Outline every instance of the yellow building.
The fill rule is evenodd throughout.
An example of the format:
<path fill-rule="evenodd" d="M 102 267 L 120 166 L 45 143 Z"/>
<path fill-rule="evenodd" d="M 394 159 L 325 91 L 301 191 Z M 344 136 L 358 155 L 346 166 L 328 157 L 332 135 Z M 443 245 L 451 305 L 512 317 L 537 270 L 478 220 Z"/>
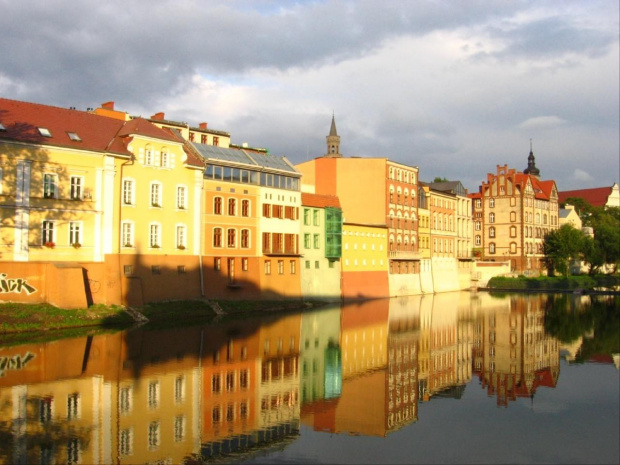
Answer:
<path fill-rule="evenodd" d="M 0 161 L 4 183 L 0 198 L 2 220 L 0 260 L 5 261 L 5 278 L 24 281 L 29 285 L 5 297 L 25 302 L 46 301 L 64 307 L 84 307 L 92 303 L 121 303 L 137 305 L 150 301 L 201 295 L 198 262 L 200 248 L 200 195 L 202 184 L 203 163 L 184 148 L 185 141 L 172 130 L 159 128 L 145 120 L 138 118 L 128 120 L 85 112 L 0 98 Z"/>

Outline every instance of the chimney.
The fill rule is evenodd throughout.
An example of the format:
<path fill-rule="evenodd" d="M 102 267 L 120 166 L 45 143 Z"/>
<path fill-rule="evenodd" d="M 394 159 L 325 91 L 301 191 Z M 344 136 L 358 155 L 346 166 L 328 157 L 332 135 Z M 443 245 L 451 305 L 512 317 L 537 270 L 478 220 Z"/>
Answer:
<path fill-rule="evenodd" d="M 159 112 L 151 116 L 151 120 L 152 119 L 160 121 L 164 120 L 164 112 Z"/>
<path fill-rule="evenodd" d="M 102 103 L 101 107 L 104 109 L 109 110 L 114 110 L 114 101 L 110 101 L 108 102 Z"/>
<path fill-rule="evenodd" d="M 199 124 L 199 128 L 203 130 L 206 130 L 208 125 L 208 123 L 207 122 L 203 122 Z"/>

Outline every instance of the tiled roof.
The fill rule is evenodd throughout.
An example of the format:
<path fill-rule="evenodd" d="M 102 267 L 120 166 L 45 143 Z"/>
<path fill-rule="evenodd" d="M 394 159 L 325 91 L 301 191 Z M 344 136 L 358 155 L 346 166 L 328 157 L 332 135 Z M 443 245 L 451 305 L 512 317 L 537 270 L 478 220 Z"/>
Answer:
<path fill-rule="evenodd" d="M 117 135 L 121 137 L 137 135 L 175 142 L 182 142 L 175 137 L 172 133 L 156 126 L 143 118 L 135 118 L 126 122 Z"/>
<path fill-rule="evenodd" d="M 516 180 L 517 184 L 524 186 L 527 182 L 528 178 L 535 193 L 535 198 L 542 200 L 550 200 L 553 189 L 555 182 L 551 180 L 542 181 L 538 179 L 532 175 L 521 173 L 516 173 Z"/>
<path fill-rule="evenodd" d="M 124 144 L 111 143 L 123 125 L 123 121 L 105 117 L 82 111 L 0 98 L 0 123 L 6 130 L 0 130 L 0 139 L 22 142 L 100 152 L 110 152 L 130 156 Z M 38 128 L 43 128 L 49 131 L 50 136 L 42 135 Z M 76 134 L 80 140 L 73 140 L 68 133 Z"/>
<path fill-rule="evenodd" d="M 584 189 L 578 190 L 562 191 L 558 193 L 560 203 L 564 203 L 570 197 L 575 197 L 584 199 L 593 206 L 605 206 L 608 200 L 608 196 L 611 194 L 612 188 L 610 187 L 600 187 L 598 188 Z"/>
<path fill-rule="evenodd" d="M 303 206 L 306 206 L 318 208 L 332 207 L 337 208 L 341 208 L 338 196 L 316 194 L 308 193 L 302 193 L 301 201 Z"/>

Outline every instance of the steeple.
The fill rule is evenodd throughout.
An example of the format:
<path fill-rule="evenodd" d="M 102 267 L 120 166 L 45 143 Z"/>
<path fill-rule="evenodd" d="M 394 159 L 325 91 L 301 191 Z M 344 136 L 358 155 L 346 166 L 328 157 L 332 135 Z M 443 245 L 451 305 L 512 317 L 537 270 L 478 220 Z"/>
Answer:
<path fill-rule="evenodd" d="M 326 138 L 327 144 L 327 152 L 325 157 L 339 157 L 343 156 L 339 153 L 340 138 L 337 133 L 334 113 L 332 116 L 332 120 L 329 134 Z"/>
<path fill-rule="evenodd" d="M 526 174 L 529 174 L 538 178 L 540 174 L 540 170 L 535 166 L 535 158 L 533 152 L 532 145 L 532 141 L 530 138 L 530 152 L 528 158 L 528 164 L 527 168 L 523 171 L 525 175 Z"/>

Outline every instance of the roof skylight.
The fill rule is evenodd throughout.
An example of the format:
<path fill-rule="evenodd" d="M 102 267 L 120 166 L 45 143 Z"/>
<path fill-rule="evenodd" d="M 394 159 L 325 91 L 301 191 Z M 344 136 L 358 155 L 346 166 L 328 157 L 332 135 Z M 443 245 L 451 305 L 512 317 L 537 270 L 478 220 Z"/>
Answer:
<path fill-rule="evenodd" d="M 80 141 L 82 140 L 77 133 L 73 132 L 67 132 L 67 133 L 69 137 L 72 141 Z"/>
<path fill-rule="evenodd" d="M 52 137 L 52 135 L 50 131 L 47 128 L 39 127 L 38 130 L 42 136 L 47 137 Z"/>
<path fill-rule="evenodd" d="M 0 124 L 0 131 L 6 131 L 6 127 L 1 123 Z"/>

